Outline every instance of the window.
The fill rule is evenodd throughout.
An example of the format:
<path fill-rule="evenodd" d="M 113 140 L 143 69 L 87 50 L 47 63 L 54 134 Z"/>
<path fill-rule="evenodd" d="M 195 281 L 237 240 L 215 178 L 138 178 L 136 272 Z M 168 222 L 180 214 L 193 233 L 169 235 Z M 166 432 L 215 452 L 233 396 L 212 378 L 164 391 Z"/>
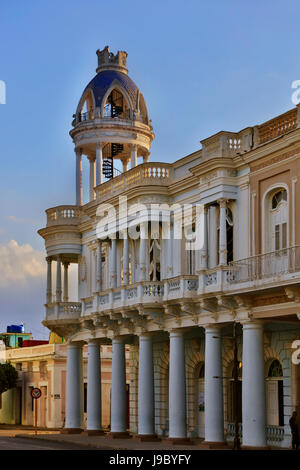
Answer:
<path fill-rule="evenodd" d="M 283 372 L 282 367 L 279 361 L 278 360 L 274 360 L 271 364 L 269 368 L 268 375 L 268 377 L 283 377 Z"/>
<path fill-rule="evenodd" d="M 283 201 L 287 201 L 287 191 L 284 189 L 277 192 L 276 193 L 272 198 L 272 209 L 276 209 L 280 202 Z"/>

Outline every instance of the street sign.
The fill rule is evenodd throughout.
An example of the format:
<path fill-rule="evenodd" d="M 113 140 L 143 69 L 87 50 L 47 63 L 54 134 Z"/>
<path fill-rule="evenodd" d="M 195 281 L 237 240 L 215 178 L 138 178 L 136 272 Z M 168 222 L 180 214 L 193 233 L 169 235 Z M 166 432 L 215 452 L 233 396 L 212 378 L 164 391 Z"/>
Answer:
<path fill-rule="evenodd" d="M 36 399 L 40 398 L 42 393 L 41 390 L 42 389 L 37 388 L 33 388 L 31 392 L 31 394 L 32 398 Z"/>
<path fill-rule="evenodd" d="M 34 400 L 35 398 L 35 434 L 37 434 L 37 411 L 38 403 L 37 399 L 39 399 L 41 397 L 42 393 L 40 388 L 33 388 L 31 392 L 31 395 Z"/>

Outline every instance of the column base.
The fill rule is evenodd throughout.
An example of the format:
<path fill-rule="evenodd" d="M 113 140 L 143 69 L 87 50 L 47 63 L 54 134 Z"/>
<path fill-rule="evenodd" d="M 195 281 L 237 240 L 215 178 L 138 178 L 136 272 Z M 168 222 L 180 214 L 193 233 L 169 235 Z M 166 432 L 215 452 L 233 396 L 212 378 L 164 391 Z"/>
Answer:
<path fill-rule="evenodd" d="M 109 432 L 106 436 L 106 438 L 117 439 L 128 439 L 132 437 L 129 433 L 130 432 Z"/>
<path fill-rule="evenodd" d="M 193 441 L 189 438 L 175 438 L 169 437 L 162 442 L 165 442 L 166 444 L 177 445 L 195 445 L 195 442 Z"/>
<path fill-rule="evenodd" d="M 85 430 L 81 433 L 84 435 L 91 436 L 101 435 L 105 435 L 105 432 L 102 430 Z"/>
<path fill-rule="evenodd" d="M 203 449 L 213 450 L 213 449 L 217 450 L 218 449 L 228 449 L 230 448 L 227 443 L 228 442 L 223 441 L 221 442 L 205 441 L 205 440 L 196 446 L 201 449 Z"/>
<path fill-rule="evenodd" d="M 81 434 L 83 431 L 83 429 L 79 428 L 65 428 L 60 431 L 61 434 Z"/>
<path fill-rule="evenodd" d="M 145 435 L 141 434 L 138 434 L 133 436 L 133 440 L 136 440 L 142 442 L 158 442 L 162 440 L 156 435 L 154 434 L 149 434 Z"/>

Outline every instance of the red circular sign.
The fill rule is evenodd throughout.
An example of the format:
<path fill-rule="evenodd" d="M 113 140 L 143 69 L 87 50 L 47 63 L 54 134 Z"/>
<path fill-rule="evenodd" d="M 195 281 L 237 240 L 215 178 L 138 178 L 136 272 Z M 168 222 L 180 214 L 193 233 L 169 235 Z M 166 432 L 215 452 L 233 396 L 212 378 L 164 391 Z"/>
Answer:
<path fill-rule="evenodd" d="M 41 390 L 42 389 L 37 388 L 33 388 L 31 392 L 31 394 L 32 398 L 36 399 L 40 398 L 42 393 Z"/>

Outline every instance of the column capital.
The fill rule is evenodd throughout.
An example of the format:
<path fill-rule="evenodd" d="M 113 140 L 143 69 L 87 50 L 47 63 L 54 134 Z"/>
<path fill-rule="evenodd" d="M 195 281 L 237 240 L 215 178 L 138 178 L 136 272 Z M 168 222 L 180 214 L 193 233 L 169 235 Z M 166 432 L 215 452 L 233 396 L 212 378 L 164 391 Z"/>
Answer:
<path fill-rule="evenodd" d="M 240 320 L 239 322 L 243 327 L 243 329 L 263 329 L 264 325 L 267 322 L 264 320 L 252 320 L 247 319 L 243 320 Z"/>
<path fill-rule="evenodd" d="M 52 264 L 50 263 L 54 260 L 53 259 L 51 256 L 47 256 L 45 259 L 48 264 Z"/>
<path fill-rule="evenodd" d="M 221 209 L 222 208 L 226 208 L 227 206 L 227 204 L 228 200 L 224 198 L 222 198 L 217 201 Z"/>
<path fill-rule="evenodd" d="M 66 268 L 69 268 L 67 267 L 71 264 L 70 263 L 69 261 L 62 261 L 63 266 Z"/>

